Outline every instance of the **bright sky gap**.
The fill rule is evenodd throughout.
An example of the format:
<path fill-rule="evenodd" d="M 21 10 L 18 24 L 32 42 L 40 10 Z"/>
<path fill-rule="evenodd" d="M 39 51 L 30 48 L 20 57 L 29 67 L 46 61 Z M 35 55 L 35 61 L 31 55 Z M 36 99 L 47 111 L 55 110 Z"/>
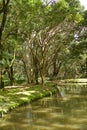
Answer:
<path fill-rule="evenodd" d="M 87 0 L 80 0 L 81 5 L 84 6 L 85 10 L 87 10 Z"/>

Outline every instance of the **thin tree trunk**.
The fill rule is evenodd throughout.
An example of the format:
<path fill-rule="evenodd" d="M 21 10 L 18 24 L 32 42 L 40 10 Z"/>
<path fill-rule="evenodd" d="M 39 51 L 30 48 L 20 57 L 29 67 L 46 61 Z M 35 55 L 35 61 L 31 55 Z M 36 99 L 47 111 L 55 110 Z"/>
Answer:
<path fill-rule="evenodd" d="M 14 74 L 13 70 L 13 66 L 11 66 L 10 69 L 10 84 L 13 85 L 14 83 L 13 72 Z"/>
<path fill-rule="evenodd" d="M 27 79 L 27 82 L 29 85 L 30 81 L 29 76 L 27 71 L 27 67 L 25 61 L 23 59 L 22 61 L 24 65 L 24 68 Z"/>
<path fill-rule="evenodd" d="M 1 82 L 0 85 L 1 83 L 0 88 L 1 89 L 5 88 L 4 87 L 4 83 L 2 70 L 1 68 Z"/>
<path fill-rule="evenodd" d="M 41 84 L 44 85 L 44 68 L 42 68 L 44 67 L 40 68 L 40 72 L 41 80 Z"/>

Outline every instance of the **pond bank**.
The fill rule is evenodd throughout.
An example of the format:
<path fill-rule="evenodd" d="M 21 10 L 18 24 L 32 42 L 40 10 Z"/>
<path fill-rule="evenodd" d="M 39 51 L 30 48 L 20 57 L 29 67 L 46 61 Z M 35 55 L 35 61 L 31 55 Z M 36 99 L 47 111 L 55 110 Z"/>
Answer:
<path fill-rule="evenodd" d="M 80 79 L 69 79 L 59 80 L 59 82 L 64 83 L 87 83 L 87 78 L 82 78 Z M 58 80 L 57 81 L 58 83 Z"/>
<path fill-rule="evenodd" d="M 20 86 L 16 87 L 18 86 L 12 87 L 7 87 L 3 90 L 0 90 L 0 117 L 2 117 L 10 111 L 14 109 L 19 106 L 21 106 L 25 104 L 27 104 L 32 101 L 39 99 L 46 96 L 49 96 L 56 93 L 57 92 L 56 83 L 48 82 L 49 83 L 45 83 L 45 84 L 42 88 L 42 85 L 35 85 L 31 86 L 31 87 L 27 85 L 25 86 Z"/>

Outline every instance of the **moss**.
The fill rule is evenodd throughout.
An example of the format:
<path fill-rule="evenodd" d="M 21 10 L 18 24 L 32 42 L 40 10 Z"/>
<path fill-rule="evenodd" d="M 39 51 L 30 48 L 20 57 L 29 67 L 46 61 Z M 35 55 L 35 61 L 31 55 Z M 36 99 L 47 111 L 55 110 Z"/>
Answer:
<path fill-rule="evenodd" d="M 12 89 L 11 88 L 9 89 L 5 89 L 5 91 L 0 91 L 0 115 L 1 115 L 0 117 L 2 117 L 2 115 L 7 113 L 15 108 L 19 106 L 24 105 L 30 102 L 34 101 L 43 97 L 52 95 L 52 94 L 56 93 L 56 88 L 54 83 L 49 82 L 48 84 L 47 82 L 43 88 L 41 85 L 36 85 L 29 88 L 28 87 L 24 88 L 26 87 L 20 88 L 21 87 Z"/>

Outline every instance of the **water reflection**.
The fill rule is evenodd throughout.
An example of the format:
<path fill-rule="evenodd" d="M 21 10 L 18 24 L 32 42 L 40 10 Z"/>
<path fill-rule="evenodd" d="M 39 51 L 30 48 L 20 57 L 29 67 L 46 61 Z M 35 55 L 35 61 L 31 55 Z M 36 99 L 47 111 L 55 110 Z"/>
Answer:
<path fill-rule="evenodd" d="M 12 112 L 5 117 L 6 118 L 0 119 L 0 130 L 87 130 L 87 98 L 86 94 L 82 93 L 86 91 L 84 91 L 80 93 L 67 93 L 63 99 L 59 97 L 56 95 L 52 97 L 47 97 L 32 103 L 27 106 L 21 107 L 17 109 L 13 112 Z"/>

